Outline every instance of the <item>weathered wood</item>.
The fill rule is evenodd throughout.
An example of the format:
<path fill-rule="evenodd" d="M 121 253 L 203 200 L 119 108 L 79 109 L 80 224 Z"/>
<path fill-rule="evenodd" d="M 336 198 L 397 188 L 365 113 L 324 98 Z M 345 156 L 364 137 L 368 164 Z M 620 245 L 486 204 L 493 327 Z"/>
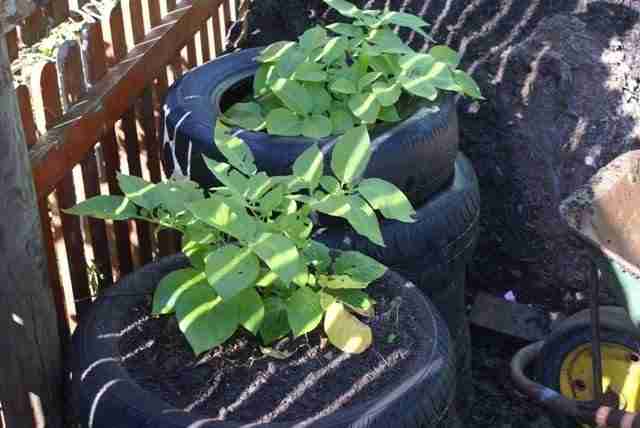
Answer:
<path fill-rule="evenodd" d="M 9 59 L 11 62 L 18 58 L 19 54 L 18 39 L 17 31 L 18 30 L 14 29 L 7 33 L 6 36 L 8 49 Z"/>
<path fill-rule="evenodd" d="M 28 147 L 33 146 L 36 142 L 38 137 L 31 102 L 31 98 L 29 88 L 25 85 L 21 85 L 16 88 L 16 95 L 18 99 L 23 127 L 25 136 L 25 140 Z"/>
<path fill-rule="evenodd" d="M 124 24 L 121 4 L 119 2 L 112 7 L 109 15 L 109 19 L 103 22 L 103 30 L 110 46 L 110 51 L 113 56 L 109 61 L 110 65 L 116 65 L 126 54 L 126 43 L 124 35 Z M 117 178 L 116 174 L 120 169 L 119 147 L 113 124 L 109 123 L 103 136 L 105 161 L 108 165 L 107 170 L 107 181 L 110 193 L 117 195 L 122 194 L 117 182 Z M 115 247 L 118 255 L 116 276 L 133 271 L 133 263 L 129 227 L 127 221 L 114 221 Z"/>
<path fill-rule="evenodd" d="M 5 37 L 0 37 L 0 141 L 3 147 L 0 157 L 0 208 L 5 215 L 0 215 L 0 252 L 3 256 L 0 265 L 0 319 L 0 347 L 3 351 L 0 357 L 0 399 L 4 424 L 9 428 L 18 427 L 22 428 L 39 427 L 62 428 L 62 373 L 60 338 L 57 326 L 55 307 L 50 289 L 38 207 L 18 105 L 14 90 Z"/>
<path fill-rule="evenodd" d="M 142 115 L 138 106 L 141 104 L 151 107 L 152 100 L 149 88 L 148 87 L 143 90 L 140 100 L 122 118 L 122 124 L 125 135 L 125 140 L 127 156 L 127 160 L 129 167 L 129 174 L 141 177 L 143 176 L 141 155 L 144 147 L 144 135 L 148 133 L 149 124 Z M 146 222 L 141 220 L 135 221 L 138 238 L 137 251 L 142 265 L 150 262 L 153 258 L 151 225 Z M 131 26 L 134 46 L 140 43 L 144 40 L 144 33 L 143 6 L 141 0 L 132 0 L 129 4 Z M 143 134 L 139 138 L 138 134 L 137 123 L 140 123 Z"/>
<path fill-rule="evenodd" d="M 96 23 L 85 23 L 81 31 L 81 40 L 87 65 L 86 79 L 89 84 L 96 82 L 106 73 L 106 59 L 104 51 L 104 42 L 100 25 Z M 93 251 L 95 267 L 101 275 L 101 285 L 108 285 L 113 283 L 112 268 L 108 246 L 106 224 L 104 220 L 89 218 L 88 220 L 91 237 L 91 243 Z M 100 181 L 101 171 L 101 158 L 98 152 L 98 147 L 94 147 L 88 154 L 82 164 L 83 181 L 86 199 L 100 194 Z"/>
<path fill-rule="evenodd" d="M 25 46 L 31 46 L 44 38 L 48 34 L 49 28 L 49 23 L 44 9 L 37 7 L 32 14 L 25 19 L 18 27 L 20 39 Z"/>
<path fill-rule="evenodd" d="M 0 0 L 0 35 L 3 35 L 14 29 L 16 24 L 33 13 L 36 7 L 36 2 L 29 0 Z"/>
<path fill-rule="evenodd" d="M 51 0 L 47 6 L 47 14 L 52 20 L 52 25 L 57 25 L 66 20 L 70 15 L 69 3 L 68 0 Z"/>
<path fill-rule="evenodd" d="M 211 14 L 213 9 L 219 6 L 221 0 L 204 1 L 183 0 L 180 8 L 168 14 L 163 20 L 163 25 L 152 30 L 139 45 L 130 52 L 125 60 L 110 70 L 104 78 L 90 90 L 82 100 L 60 119 L 57 125 L 46 133 L 32 149 L 31 158 L 36 186 L 39 195 L 45 195 L 51 192 L 57 183 L 72 166 L 80 162 L 98 138 L 104 123 L 113 122 L 124 113 L 153 78 L 155 72 L 169 62 L 179 47 L 184 44 Z"/>
<path fill-rule="evenodd" d="M 223 38 L 224 34 L 222 32 L 221 21 L 220 16 L 219 9 L 215 9 L 211 20 L 212 24 L 212 30 L 214 41 L 214 49 L 216 57 L 220 55 L 223 51 L 224 47 L 223 46 Z"/>
<path fill-rule="evenodd" d="M 61 213 L 60 215 L 74 300 L 76 300 L 76 313 L 81 314 L 87 309 L 90 302 L 91 292 L 88 280 L 84 243 L 81 230 L 81 220 L 77 216 Z M 58 52 L 57 65 L 62 77 L 62 88 L 61 92 L 65 111 L 75 104 L 85 89 L 79 46 L 76 41 L 66 41 Z M 49 130 L 55 121 L 62 112 L 57 109 L 58 105 L 53 99 L 60 93 L 57 83 L 57 77 L 54 73 L 56 69 L 52 68 L 52 72 L 46 75 L 47 81 L 41 84 L 43 100 L 51 104 L 46 110 L 50 112 L 49 118 L 50 122 L 46 123 Z M 56 195 L 61 208 L 69 208 L 78 202 L 72 170 L 75 165 L 72 165 L 56 188 Z M 90 150 L 84 154 L 82 161 L 86 158 L 87 153 L 93 153 L 93 143 Z"/>

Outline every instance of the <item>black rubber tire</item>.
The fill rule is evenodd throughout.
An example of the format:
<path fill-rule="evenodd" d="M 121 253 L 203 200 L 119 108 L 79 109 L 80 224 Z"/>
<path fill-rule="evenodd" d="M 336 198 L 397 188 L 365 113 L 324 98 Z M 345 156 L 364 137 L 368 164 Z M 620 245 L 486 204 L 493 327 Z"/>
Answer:
<path fill-rule="evenodd" d="M 332 227 L 319 231 L 314 238 L 333 248 L 359 251 L 371 256 L 413 282 L 428 296 L 445 319 L 453 340 L 460 352 L 455 352 L 459 367 L 466 367 L 465 373 L 471 373 L 468 345 L 460 343 L 459 337 L 468 327 L 465 299 L 466 268 L 471 259 L 476 246 L 479 229 L 480 199 L 478 183 L 473 167 L 466 157 L 460 153 L 455 165 L 455 175 L 449 185 L 416 210 L 418 222 L 411 224 L 394 221 L 381 221 L 381 230 L 387 247 L 380 247 L 347 228 Z M 472 390 L 461 388 L 458 405 L 463 410 L 472 398 Z M 470 385 L 471 379 L 459 378 L 459 385 Z"/>
<path fill-rule="evenodd" d="M 175 158 L 181 167 L 181 172 L 207 188 L 216 184 L 215 179 L 202 160 L 202 154 L 217 160 L 225 160 L 213 143 L 214 123 L 220 114 L 222 95 L 236 92 L 239 83 L 254 75 L 259 64 L 254 60 L 260 49 L 248 49 L 239 52 L 226 55 L 194 69 L 175 82 L 169 90 L 165 102 L 165 116 L 162 122 L 165 128 L 163 147 L 165 169 L 171 175 L 175 166 L 171 147 L 175 147 Z M 414 113 L 401 123 L 390 126 L 379 126 L 372 131 L 372 157 L 365 173 L 365 177 L 379 177 L 391 182 L 403 190 L 413 203 L 420 203 L 439 190 L 451 178 L 458 147 L 458 120 L 453 95 L 444 93 L 436 102 L 437 108 L 431 103 L 422 100 Z M 254 155 L 258 169 L 273 175 L 286 175 L 291 173 L 291 166 L 297 157 L 313 143 L 317 143 L 328 160 L 335 140 L 331 138 L 316 140 L 303 137 L 287 137 L 271 136 L 263 132 L 239 131 L 242 138 L 250 147 Z"/>
<path fill-rule="evenodd" d="M 71 352 L 73 401 L 80 426 L 86 428 L 168 428 L 207 427 L 230 428 L 245 426 L 240 422 L 223 422 L 207 420 L 201 416 L 174 408 L 135 383 L 120 362 L 122 358 L 118 345 L 120 332 L 125 330 L 125 316 L 130 306 L 137 304 L 151 294 L 162 277 L 171 271 L 187 266 L 187 259 L 181 255 L 174 255 L 145 266 L 124 278 L 114 287 L 107 289 L 93 305 L 74 333 Z M 455 370 L 452 345 L 446 326 L 438 312 L 414 285 L 390 271 L 385 281 L 386 285 L 397 287 L 402 298 L 404 310 L 409 310 L 424 330 L 423 347 L 414 363 L 394 385 L 380 392 L 377 398 L 338 411 L 306 426 L 333 428 L 381 428 L 394 427 L 417 428 L 427 427 L 448 428 L 456 417 L 453 404 L 455 393 Z M 264 428 L 286 428 L 300 422 L 260 424 Z"/>
<path fill-rule="evenodd" d="M 545 343 L 541 351 L 540 356 L 535 365 L 535 371 L 538 382 L 556 391 L 560 392 L 560 375 L 562 364 L 566 357 L 579 346 L 591 343 L 591 325 L 583 325 L 560 331 L 550 336 Z M 631 349 L 640 350 L 640 341 L 627 333 L 602 328 L 601 333 L 601 341 L 625 346 Z M 573 419 L 564 415 L 554 415 L 552 422 L 556 428 L 580 428 L 583 426 Z"/>

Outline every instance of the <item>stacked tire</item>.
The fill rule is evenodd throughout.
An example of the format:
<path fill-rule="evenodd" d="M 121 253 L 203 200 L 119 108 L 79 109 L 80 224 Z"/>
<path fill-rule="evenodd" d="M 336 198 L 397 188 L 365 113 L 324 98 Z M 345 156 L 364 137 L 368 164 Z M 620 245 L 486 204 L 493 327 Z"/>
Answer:
<path fill-rule="evenodd" d="M 417 211 L 417 221 L 411 224 L 388 220 L 380 221 L 386 247 L 375 245 L 340 222 L 321 222 L 314 238 L 334 248 L 357 250 L 373 257 L 413 282 L 429 297 L 444 317 L 455 345 L 457 373 L 457 408 L 468 409 L 473 393 L 470 368 L 470 340 L 464 300 L 466 269 L 475 248 L 477 238 L 480 201 L 477 178 L 469 160 L 458 151 L 458 123 L 454 99 L 451 94 L 442 94 L 435 103 L 416 104 L 414 113 L 398 124 L 377 127 L 372 130 L 372 156 L 364 177 L 378 177 L 393 183 L 407 195 Z M 228 106 L 243 99 L 251 90 L 251 80 L 259 64 L 254 60 L 260 49 L 248 49 L 221 57 L 186 74 L 169 89 L 164 108 L 164 151 L 165 171 L 174 176 L 188 176 L 205 187 L 216 185 L 216 180 L 205 166 L 202 155 L 219 160 L 225 160 L 213 142 L 215 121 Z M 273 175 L 290 174 L 293 161 L 312 144 L 318 144 L 326 159 L 330 157 L 335 139 L 314 140 L 302 137 L 281 137 L 239 129 L 237 133 L 252 150 L 258 169 Z"/>

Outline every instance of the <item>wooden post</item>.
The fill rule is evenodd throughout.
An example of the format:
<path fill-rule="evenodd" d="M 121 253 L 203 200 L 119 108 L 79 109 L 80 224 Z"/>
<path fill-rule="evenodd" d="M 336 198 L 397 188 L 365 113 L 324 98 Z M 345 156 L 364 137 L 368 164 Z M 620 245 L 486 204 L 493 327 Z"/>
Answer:
<path fill-rule="evenodd" d="M 44 248 L 38 208 L 26 143 L 10 68 L 5 33 L 21 18 L 19 14 L 33 9 L 31 3 L 23 0 L 0 0 L 0 214 L 0 330 L 0 422 L 6 428 L 62 428 L 62 372 L 60 339 L 58 333 L 56 312 L 48 279 L 46 253 Z"/>

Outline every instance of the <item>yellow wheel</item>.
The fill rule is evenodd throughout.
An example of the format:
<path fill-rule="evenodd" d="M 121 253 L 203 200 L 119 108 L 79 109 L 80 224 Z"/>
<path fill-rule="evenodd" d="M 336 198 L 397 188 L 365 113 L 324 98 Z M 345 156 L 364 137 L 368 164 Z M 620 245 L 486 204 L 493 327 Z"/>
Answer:
<path fill-rule="evenodd" d="M 553 342 L 546 343 L 543 350 L 538 372 L 542 383 L 573 399 L 584 401 L 592 400 L 594 396 L 594 386 L 592 369 L 591 334 L 589 326 L 569 330 L 567 333 L 554 338 Z M 619 407 L 627 411 L 634 412 L 640 411 L 640 346 L 640 342 L 626 333 L 603 330 L 601 334 L 601 348 L 603 368 L 602 384 L 604 393 L 608 392 L 619 399 Z M 559 427 L 575 427 L 577 423 L 559 418 L 556 424 Z"/>

